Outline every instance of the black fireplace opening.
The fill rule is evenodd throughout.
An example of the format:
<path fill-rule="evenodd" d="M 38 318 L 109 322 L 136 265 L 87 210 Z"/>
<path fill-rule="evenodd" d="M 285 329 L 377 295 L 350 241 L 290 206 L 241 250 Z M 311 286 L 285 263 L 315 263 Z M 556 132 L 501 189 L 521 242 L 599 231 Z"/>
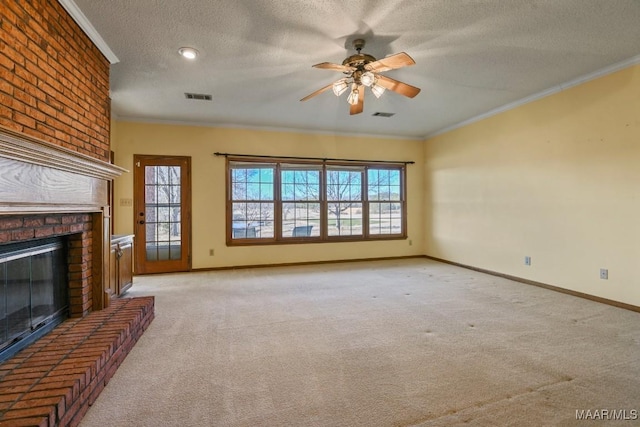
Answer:
<path fill-rule="evenodd" d="M 5 360 L 50 331 L 68 317 L 68 286 L 66 237 L 57 237 L 0 245 L 0 362 Z"/>

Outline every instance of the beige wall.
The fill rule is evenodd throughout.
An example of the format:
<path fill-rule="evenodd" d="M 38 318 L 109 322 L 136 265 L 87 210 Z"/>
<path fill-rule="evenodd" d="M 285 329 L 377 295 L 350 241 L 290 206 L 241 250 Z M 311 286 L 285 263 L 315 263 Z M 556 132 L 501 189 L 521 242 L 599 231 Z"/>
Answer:
<path fill-rule="evenodd" d="M 424 141 L 396 139 L 365 138 L 239 129 L 140 123 L 116 121 L 112 125 L 112 148 L 115 153 L 115 164 L 133 171 L 133 154 L 150 154 L 192 156 L 193 268 L 202 268 L 368 258 L 420 255 L 424 253 L 424 211 L 423 171 Z M 367 242 L 278 245 L 243 247 L 227 247 L 225 241 L 225 158 L 212 156 L 214 152 L 225 152 L 259 155 L 322 157 L 380 160 L 414 161 L 418 163 L 407 166 L 408 212 L 408 240 Z M 133 173 L 128 173 L 117 180 L 115 187 L 115 230 L 116 234 L 133 232 L 133 207 L 120 206 L 121 199 L 133 199 Z M 215 256 L 209 256 L 209 249 L 214 249 Z"/>
<path fill-rule="evenodd" d="M 634 66 L 428 140 L 425 151 L 425 250 L 427 255 L 640 306 L 640 139 L 640 66 Z M 599 279 L 599 268 L 609 269 L 609 280 Z M 532 256 L 532 266 L 524 266 L 524 256 Z"/>
<path fill-rule="evenodd" d="M 200 268 L 415 255 L 423 254 L 640 306 L 640 273 L 635 269 L 640 260 L 640 66 L 635 66 L 422 142 L 418 141 L 205 127 L 138 123 L 119 121 L 112 122 L 112 142 L 117 164 L 133 171 L 133 154 L 191 155 L 193 172 L 193 268 Z M 214 151 L 252 154 L 330 157 L 419 161 L 408 167 L 408 240 L 325 244 L 285 245 L 254 247 L 225 247 L 225 215 L 224 160 L 211 155 Z M 133 198 L 133 177 L 130 172 L 116 182 L 115 233 L 130 233 L 133 229 L 133 208 L 119 206 L 120 199 Z M 599 268 L 609 269 L 609 280 L 599 279 Z M 524 256 L 532 257 L 532 266 L 524 266 Z"/>

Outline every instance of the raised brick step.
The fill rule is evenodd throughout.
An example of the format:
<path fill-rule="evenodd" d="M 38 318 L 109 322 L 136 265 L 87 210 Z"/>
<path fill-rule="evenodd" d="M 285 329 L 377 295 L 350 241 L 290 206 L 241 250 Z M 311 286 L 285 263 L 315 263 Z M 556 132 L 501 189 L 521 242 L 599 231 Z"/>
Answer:
<path fill-rule="evenodd" d="M 112 376 L 154 317 L 154 297 L 140 297 L 113 300 L 107 309 L 91 313 L 81 319 L 68 319 L 48 334 L 0 365 L 0 427 L 11 426 L 76 426 Z"/>

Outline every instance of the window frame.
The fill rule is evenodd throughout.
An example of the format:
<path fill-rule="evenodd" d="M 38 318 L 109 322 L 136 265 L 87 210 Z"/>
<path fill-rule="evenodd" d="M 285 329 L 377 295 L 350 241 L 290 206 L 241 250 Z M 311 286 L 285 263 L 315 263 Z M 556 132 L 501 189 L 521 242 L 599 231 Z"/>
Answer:
<path fill-rule="evenodd" d="M 255 234 L 255 226 L 251 227 L 254 231 L 255 239 L 252 239 L 249 235 L 249 224 L 256 221 L 260 224 L 269 220 L 262 216 L 262 205 L 268 206 L 273 205 L 271 210 L 274 215 L 270 222 L 274 222 L 276 217 L 277 199 L 275 191 L 275 175 L 277 172 L 275 165 L 269 162 L 256 163 L 254 162 L 250 163 L 242 162 L 243 163 L 233 170 L 257 170 L 259 175 L 257 181 L 251 181 L 247 178 L 239 184 L 244 184 L 244 189 L 245 197 L 236 199 L 234 197 L 235 189 L 234 184 L 235 182 L 229 168 L 227 175 L 228 183 L 227 187 L 228 195 L 227 194 L 228 206 L 227 211 L 231 216 L 227 220 L 228 233 L 233 241 L 243 240 L 258 240 L 262 241 L 269 238 L 260 237 Z M 259 215 L 257 218 L 241 220 L 245 223 L 244 232 L 244 238 L 240 239 L 234 238 L 236 228 L 233 224 L 238 221 L 233 214 L 233 204 L 245 204 L 245 211 L 249 209 L 249 205 L 254 205 L 253 210 L 258 206 Z M 272 170 L 273 174 L 270 192 L 271 197 L 263 198 L 262 191 L 263 184 L 262 175 L 262 170 Z M 250 195 L 249 189 L 252 185 L 257 187 L 257 197 Z M 274 224 L 274 237 L 276 236 L 275 223 Z M 248 166 L 255 163 L 255 167 Z"/>
<path fill-rule="evenodd" d="M 226 156 L 226 222 L 226 246 L 273 245 L 284 244 L 325 243 L 390 240 L 396 240 L 407 239 L 407 196 L 406 163 L 392 162 L 342 161 L 281 158 L 240 157 Z M 239 201 L 233 199 L 232 174 L 235 165 L 246 167 L 254 163 L 257 169 L 272 165 L 274 169 L 273 182 L 274 207 L 273 212 L 273 237 L 253 237 L 233 238 L 233 204 Z M 295 170 L 304 170 L 305 165 L 309 166 L 309 170 L 320 170 L 319 183 L 320 192 L 319 197 L 320 208 L 318 215 L 320 229 L 318 235 L 304 236 L 283 236 L 283 205 L 297 201 L 283 199 L 283 171 L 291 170 L 291 166 L 295 166 Z M 361 212 L 361 234 L 349 235 L 330 235 L 328 231 L 329 225 L 328 201 L 327 188 L 327 170 L 361 170 L 360 196 Z M 381 170 L 393 170 L 399 172 L 399 201 L 390 201 L 400 204 L 400 233 L 372 234 L 370 228 L 370 203 L 387 202 L 379 200 L 369 200 L 369 187 L 368 178 L 370 169 Z"/>
<path fill-rule="evenodd" d="M 277 181 L 274 185 L 278 192 L 278 199 L 276 203 L 279 204 L 279 213 L 278 220 L 280 228 L 275 240 L 280 240 L 286 243 L 293 243 L 303 241 L 316 241 L 322 237 L 324 220 L 322 212 L 323 200 L 324 178 L 324 168 L 320 165 L 316 163 L 302 162 L 279 162 L 277 169 Z M 307 236 L 285 236 L 283 233 L 283 225 L 285 213 L 283 206 L 286 204 L 315 204 L 316 202 L 319 206 L 318 215 L 318 221 L 319 235 L 315 236 L 311 235 Z M 301 172 L 303 171 L 308 172 L 314 171 L 319 172 L 318 181 L 318 197 L 315 199 L 297 199 L 299 198 L 285 199 L 283 193 L 283 185 L 287 184 L 295 186 L 295 183 L 288 183 L 283 180 L 283 172 Z M 307 217 L 307 227 L 309 218 Z"/>
<path fill-rule="evenodd" d="M 402 214 L 400 227 L 402 232 L 406 232 L 406 224 L 402 221 L 406 215 L 406 207 L 403 203 L 406 199 L 404 190 L 405 170 L 400 170 L 397 168 L 369 168 L 365 170 L 366 176 L 366 183 L 367 217 L 368 221 L 367 228 L 369 234 L 371 235 L 372 218 L 379 220 L 383 218 L 380 211 L 377 216 L 372 217 L 372 205 L 380 205 L 387 204 L 392 205 L 396 204 L 400 205 L 400 210 Z M 386 171 L 389 173 L 392 171 L 398 171 L 397 198 L 392 197 L 395 193 L 392 192 L 392 188 L 397 187 L 392 182 L 390 175 L 387 175 L 388 179 L 388 183 L 381 183 L 380 171 Z M 387 197 L 381 197 L 378 192 L 378 198 L 370 199 L 370 190 L 374 187 L 380 190 L 386 187 L 388 190 Z M 372 169 L 378 171 L 378 182 L 373 184 L 370 180 L 369 173 Z M 396 235 L 400 233 L 386 233 L 380 232 L 375 234 L 375 236 L 388 235 Z M 390 221 L 389 230 L 393 230 L 393 225 L 392 216 L 390 213 L 389 217 Z M 379 226 L 378 230 L 383 230 Z"/>

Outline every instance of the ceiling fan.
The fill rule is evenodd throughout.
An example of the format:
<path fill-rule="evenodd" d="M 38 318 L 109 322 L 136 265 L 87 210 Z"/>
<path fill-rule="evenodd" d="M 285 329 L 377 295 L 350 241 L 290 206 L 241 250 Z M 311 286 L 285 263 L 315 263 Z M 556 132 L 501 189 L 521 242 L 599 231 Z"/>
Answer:
<path fill-rule="evenodd" d="M 379 73 L 415 64 L 414 60 L 404 52 L 391 55 L 379 60 L 370 55 L 361 53 L 366 41 L 362 39 L 357 39 L 352 42 L 357 53 L 348 57 L 343 61 L 342 65 L 328 62 L 312 65 L 316 68 L 339 71 L 345 74 L 346 76 L 304 97 L 299 101 L 305 101 L 332 88 L 335 95 L 339 96 L 351 87 L 347 100 L 350 105 L 350 115 L 358 114 L 363 111 L 365 86 L 369 88 L 378 99 L 387 89 L 408 97 L 413 98 L 420 92 L 419 88 L 404 83 L 385 76 Z"/>

